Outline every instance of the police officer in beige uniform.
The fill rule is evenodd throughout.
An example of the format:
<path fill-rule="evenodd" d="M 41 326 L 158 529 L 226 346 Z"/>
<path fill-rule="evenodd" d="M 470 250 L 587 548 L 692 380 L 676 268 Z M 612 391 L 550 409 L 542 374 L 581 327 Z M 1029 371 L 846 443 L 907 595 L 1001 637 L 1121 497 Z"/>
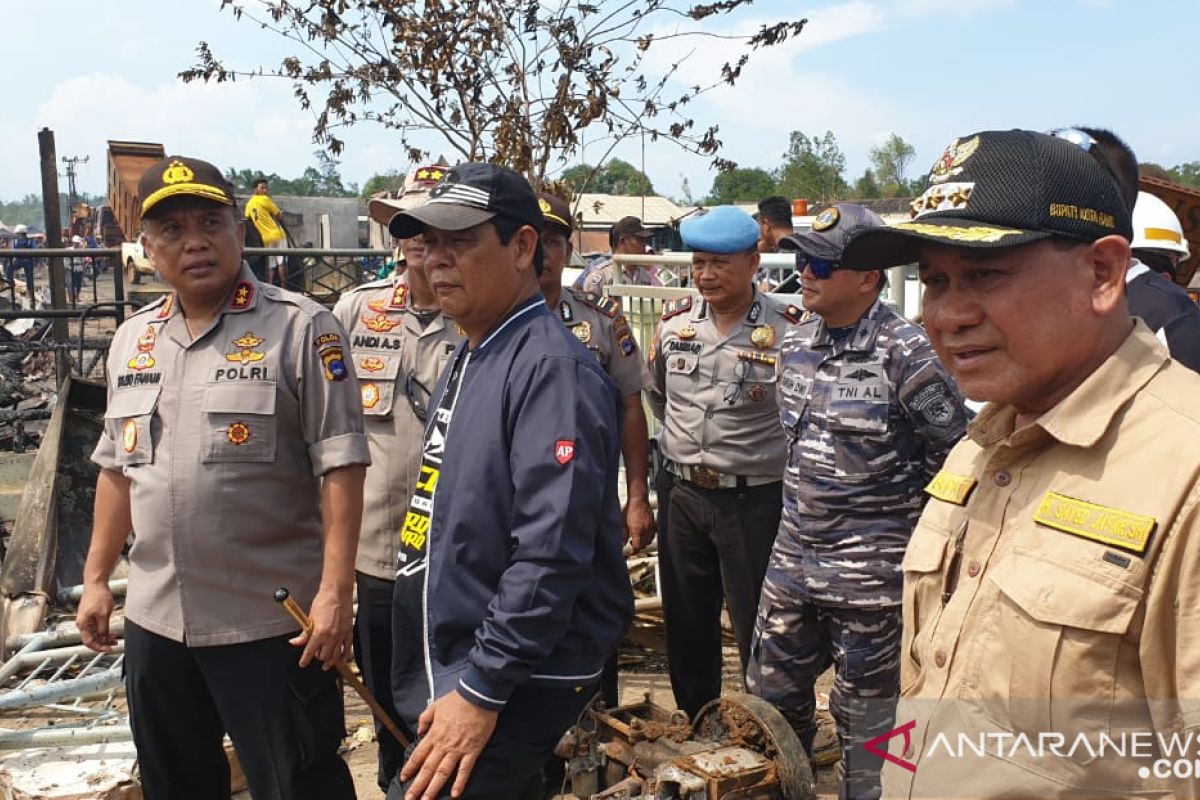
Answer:
<path fill-rule="evenodd" d="M 574 225 L 569 205 L 557 196 L 542 193 L 538 200 L 545 221 L 541 239 L 545 253 L 544 268 L 539 278 L 540 287 L 548 305 L 582 344 L 593 353 L 619 390 L 623 404 L 622 427 L 622 457 L 625 466 L 626 504 L 623 510 L 624 535 L 635 552 L 645 547 L 655 536 L 655 524 L 648 496 L 648 426 L 642 402 L 642 391 L 650 388 L 651 378 L 617 299 L 562 287 L 561 275 L 573 251 L 570 237 Z M 614 651 L 601 678 L 601 689 L 608 707 L 615 707 L 619 700 L 616 652 Z"/>
<path fill-rule="evenodd" d="M 1195 738 L 1200 731 L 1200 442 L 1200 377 L 1174 361 L 1143 322 L 1130 318 L 1124 296 L 1132 216 L 1109 162 L 1090 134 L 1075 129 L 1046 134 L 1017 130 L 981 132 L 954 140 L 937 162 L 911 222 L 863 232 L 846 246 L 842 266 L 865 269 L 919 261 L 925 327 L 940 358 L 968 398 L 990 401 L 925 490 L 930 496 L 904 557 L 903 631 L 898 729 L 876 746 L 891 753 L 883 774 L 884 797 L 1038 798 L 1197 797 Z"/>
<path fill-rule="evenodd" d="M 660 569 L 672 687 L 679 707 L 692 716 L 720 693 L 721 662 L 720 617 L 722 598 L 726 601 L 745 673 L 761 588 L 781 514 L 781 483 L 787 456 L 787 439 L 779 423 L 776 395 L 776 370 L 783 334 L 800 318 L 801 310 L 760 293 L 752 284 L 758 265 L 759 227 L 748 214 L 731 206 L 721 206 L 685 220 L 680 230 L 685 244 L 693 249 L 693 279 L 701 297 L 687 296 L 666 306 L 649 355 L 654 384 L 649 395 L 653 411 L 664 423 L 659 443 L 673 480 L 660 483 L 660 508 L 669 496 L 660 543 Z"/>
<path fill-rule="evenodd" d="M 331 665 L 350 651 L 354 554 L 361 513 L 363 472 L 369 458 L 352 367 L 346 362 L 345 332 L 330 313 L 307 298 L 259 283 L 241 261 L 242 235 L 231 187 L 212 164 L 176 155 L 150 165 L 138 186 L 147 253 L 175 292 L 132 315 L 115 333 L 108 360 L 109 398 L 103 434 L 92 457 L 100 465 L 93 532 L 77 620 L 85 645 L 107 651 L 117 643 L 108 626 L 114 602 L 106 582 L 131 530 L 134 534 L 125 615 L 127 693 L 144 794 L 150 800 L 212 800 L 229 797 L 230 774 L 221 739 L 228 731 L 256 800 L 354 798 L 353 782 L 337 751 L 344 731 L 341 692 Z M 297 634 L 297 624 L 272 598 L 277 587 L 287 587 L 312 619 L 313 632 Z"/>
<path fill-rule="evenodd" d="M 405 724 L 394 708 L 390 676 L 393 654 L 392 602 L 401 532 L 408 502 L 419 479 L 422 440 L 431 393 L 448 358 L 462 337 L 457 325 L 442 314 L 423 266 L 423 248 L 418 235 L 400 243 L 408 266 L 404 273 L 360 286 L 342 295 L 333 312 L 350 335 L 350 349 L 357 374 L 372 463 L 365 480 L 363 517 L 356 566 L 358 612 L 355 621 L 357 657 L 367 687 L 402 730 Z M 376 729 L 379 748 L 378 783 L 384 792 L 403 762 L 403 749 L 377 720 Z M 373 216 L 385 225 L 400 209 L 397 201 L 375 200 L 369 205 Z M 411 658 L 420 660 L 420 626 L 415 624 L 397 638 L 412 642 Z"/>

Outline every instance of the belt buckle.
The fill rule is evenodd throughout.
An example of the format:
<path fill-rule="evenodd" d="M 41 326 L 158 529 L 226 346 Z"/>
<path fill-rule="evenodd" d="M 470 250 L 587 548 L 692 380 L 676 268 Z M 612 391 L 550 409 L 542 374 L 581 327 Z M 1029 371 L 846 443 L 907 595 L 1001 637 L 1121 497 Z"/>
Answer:
<path fill-rule="evenodd" d="M 717 472 L 705 466 L 694 466 L 690 468 L 690 476 L 691 482 L 704 489 L 709 490 L 718 488 L 720 484 L 720 474 Z"/>

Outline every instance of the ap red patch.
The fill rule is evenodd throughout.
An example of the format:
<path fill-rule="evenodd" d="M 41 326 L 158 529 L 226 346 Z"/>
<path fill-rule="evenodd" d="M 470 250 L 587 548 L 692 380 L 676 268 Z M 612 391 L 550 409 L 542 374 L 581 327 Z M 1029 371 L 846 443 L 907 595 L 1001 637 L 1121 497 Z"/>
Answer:
<path fill-rule="evenodd" d="M 558 439 L 555 445 L 555 460 L 562 465 L 566 465 L 573 460 L 575 453 L 575 444 L 574 440 L 564 439 Z"/>

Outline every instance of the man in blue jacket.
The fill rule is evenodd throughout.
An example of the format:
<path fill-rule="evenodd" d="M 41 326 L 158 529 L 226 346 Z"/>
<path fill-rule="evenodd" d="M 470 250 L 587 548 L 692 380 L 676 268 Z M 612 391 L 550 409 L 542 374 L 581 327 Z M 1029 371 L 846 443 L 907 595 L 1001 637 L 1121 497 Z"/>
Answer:
<path fill-rule="evenodd" d="M 425 236 L 427 271 L 442 310 L 462 327 L 468 339 L 451 358 L 431 399 L 420 476 L 403 526 L 393 621 L 421 614 L 424 674 L 395 669 L 397 706 L 403 716 L 417 694 L 432 700 L 413 722 L 421 738 L 388 793 L 390 799 L 444 796 L 517 800 L 539 797 L 541 764 L 593 694 L 604 663 L 632 617 L 632 594 L 619 540 L 610 533 L 621 525 L 617 488 L 621 403 L 618 391 L 594 358 L 547 308 L 540 291 L 542 213 L 530 185 L 516 173 L 494 165 L 467 163 L 451 169 L 425 205 L 395 215 L 388 226 L 395 237 Z M 412 580 L 422 580 L 420 603 L 413 603 Z"/>

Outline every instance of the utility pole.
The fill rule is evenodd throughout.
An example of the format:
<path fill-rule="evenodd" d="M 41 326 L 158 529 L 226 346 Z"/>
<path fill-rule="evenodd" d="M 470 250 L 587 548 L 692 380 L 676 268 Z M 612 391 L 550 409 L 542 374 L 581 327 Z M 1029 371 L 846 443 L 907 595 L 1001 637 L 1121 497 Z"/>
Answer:
<path fill-rule="evenodd" d="M 43 128 L 38 134 L 40 152 L 45 229 L 47 248 L 62 248 L 61 225 L 61 215 L 56 165 L 54 133 L 48 128 Z M 53 309 L 66 309 L 65 275 L 62 257 L 50 258 L 49 277 Z M 61 349 L 56 351 L 57 376 L 60 383 L 68 378 L 70 367 L 67 351 Z M 67 319 L 55 317 L 52 321 L 53 340 L 60 343 L 68 341 Z"/>
<path fill-rule="evenodd" d="M 61 160 L 66 164 L 66 175 L 68 182 L 68 197 L 69 213 L 73 213 L 74 208 L 78 202 L 78 198 L 76 188 L 76 164 L 86 164 L 89 160 L 89 156 L 79 157 L 68 157 L 64 156 Z"/>

